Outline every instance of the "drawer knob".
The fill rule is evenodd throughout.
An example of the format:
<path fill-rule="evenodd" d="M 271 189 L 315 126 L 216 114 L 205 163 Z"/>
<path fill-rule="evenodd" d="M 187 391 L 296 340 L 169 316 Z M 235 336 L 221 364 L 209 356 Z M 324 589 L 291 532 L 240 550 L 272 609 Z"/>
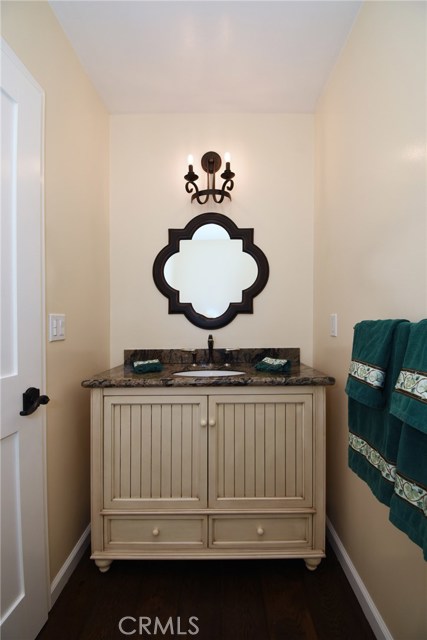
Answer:
<path fill-rule="evenodd" d="M 257 530 L 257 534 L 260 536 L 264 535 L 264 529 L 262 527 L 258 527 Z"/>
<path fill-rule="evenodd" d="M 152 535 L 156 537 L 159 536 L 160 531 L 157 527 L 153 529 L 152 534 Z"/>

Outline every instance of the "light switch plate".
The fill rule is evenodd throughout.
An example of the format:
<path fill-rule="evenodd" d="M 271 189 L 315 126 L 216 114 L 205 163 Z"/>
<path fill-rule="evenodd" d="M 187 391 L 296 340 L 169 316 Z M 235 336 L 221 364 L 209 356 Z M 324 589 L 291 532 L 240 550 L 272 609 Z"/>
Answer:
<path fill-rule="evenodd" d="M 49 314 L 49 342 L 56 341 L 65 340 L 65 331 L 66 325 L 65 318 L 66 320 L 65 314 Z"/>
<path fill-rule="evenodd" d="M 337 313 L 330 314 L 330 336 L 333 337 L 337 337 L 338 333 L 338 322 L 337 315 Z"/>

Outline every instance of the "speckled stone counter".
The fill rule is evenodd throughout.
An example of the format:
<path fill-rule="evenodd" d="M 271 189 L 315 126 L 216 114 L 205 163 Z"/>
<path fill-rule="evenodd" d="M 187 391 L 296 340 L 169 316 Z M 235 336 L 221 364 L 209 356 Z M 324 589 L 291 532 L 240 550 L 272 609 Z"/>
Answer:
<path fill-rule="evenodd" d="M 208 350 L 182 350 L 176 349 L 164 350 L 154 349 L 128 350 L 124 351 L 124 364 L 98 374 L 82 382 L 82 386 L 88 388 L 159 387 L 205 387 L 220 386 L 225 387 L 260 386 L 291 386 L 304 385 L 325 386 L 335 384 L 334 378 L 299 362 L 299 348 L 261 348 L 257 349 L 213 349 L 213 364 L 207 366 Z M 292 367 L 288 373 L 261 372 L 255 369 L 255 364 L 265 357 L 289 359 Z M 139 374 L 133 372 L 132 363 L 136 361 L 158 359 L 163 365 L 163 370 L 158 372 Z M 241 371 L 242 375 L 197 377 L 196 370 L 210 369 L 226 369 Z M 195 376 L 185 377 L 175 375 L 178 371 L 195 371 Z M 196 365 L 192 365 L 195 359 Z"/>

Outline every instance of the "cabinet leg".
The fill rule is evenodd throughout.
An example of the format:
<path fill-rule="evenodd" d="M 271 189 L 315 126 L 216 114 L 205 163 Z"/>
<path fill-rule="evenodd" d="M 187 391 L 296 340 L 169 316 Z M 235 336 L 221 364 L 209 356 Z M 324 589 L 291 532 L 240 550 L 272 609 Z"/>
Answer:
<path fill-rule="evenodd" d="M 112 563 L 112 560 L 101 559 L 97 559 L 96 558 L 95 563 L 101 573 L 104 573 L 108 571 Z"/>
<path fill-rule="evenodd" d="M 317 568 L 321 561 L 321 558 L 308 558 L 304 559 L 306 567 L 308 570 L 313 571 Z"/>

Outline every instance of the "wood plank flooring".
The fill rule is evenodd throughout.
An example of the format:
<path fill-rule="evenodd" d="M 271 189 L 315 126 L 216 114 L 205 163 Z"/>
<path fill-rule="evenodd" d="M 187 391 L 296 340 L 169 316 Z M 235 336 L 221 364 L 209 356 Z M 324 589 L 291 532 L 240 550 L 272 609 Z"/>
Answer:
<path fill-rule="evenodd" d="M 326 557 L 315 572 L 308 571 L 302 560 L 154 561 L 114 561 L 108 573 L 102 575 L 89 558 L 89 551 L 83 558 L 49 614 L 49 619 L 36 640 L 113 640 L 127 638 L 196 638 L 200 640 L 376 640 L 332 550 L 328 548 Z"/>

